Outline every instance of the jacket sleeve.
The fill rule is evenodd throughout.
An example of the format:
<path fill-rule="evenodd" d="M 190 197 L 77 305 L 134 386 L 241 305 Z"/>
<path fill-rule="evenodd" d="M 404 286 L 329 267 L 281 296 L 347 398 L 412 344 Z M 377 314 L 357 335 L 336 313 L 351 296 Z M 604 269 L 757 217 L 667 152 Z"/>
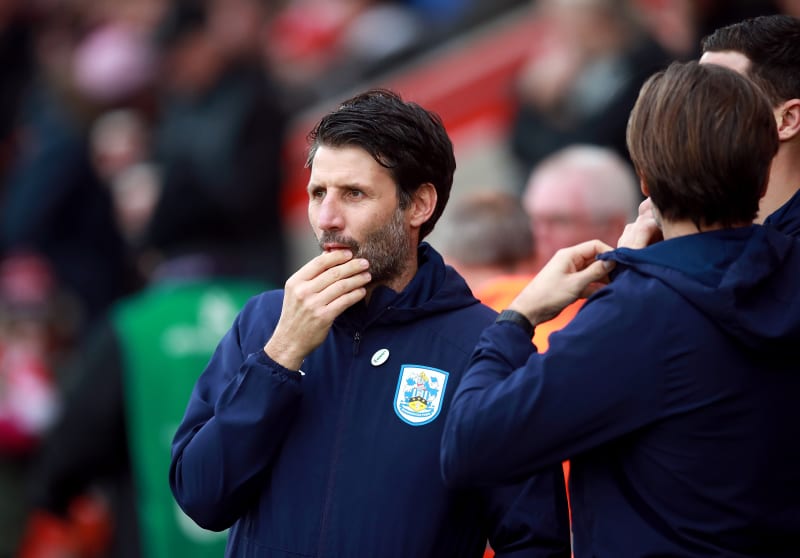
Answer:
<path fill-rule="evenodd" d="M 569 558 L 571 554 L 570 527 L 565 482 L 561 464 L 547 468 L 519 483 L 488 488 L 489 542 L 497 558 Z"/>
<path fill-rule="evenodd" d="M 201 527 L 212 530 L 223 530 L 229 527 L 246 511 L 281 447 L 283 441 L 292 424 L 301 394 L 301 376 L 296 372 L 287 370 L 270 359 L 261 349 L 246 356 L 241 346 L 239 333 L 240 315 L 232 328 L 221 341 L 208 365 L 195 386 L 183 419 L 174 437 L 169 478 L 171 488 L 178 504 Z"/>
<path fill-rule="evenodd" d="M 566 328 L 551 337 L 548 352 L 533 355 L 529 340 L 521 328 L 507 322 L 490 325 L 481 336 L 464 378 L 456 392 L 444 427 L 441 455 L 442 472 L 446 482 L 454 486 L 515 481 L 636 429 L 656 419 L 661 411 L 665 360 L 680 361 L 670 348 L 670 330 L 648 327 L 653 320 L 646 305 L 620 302 L 608 287 L 588 302 Z"/>

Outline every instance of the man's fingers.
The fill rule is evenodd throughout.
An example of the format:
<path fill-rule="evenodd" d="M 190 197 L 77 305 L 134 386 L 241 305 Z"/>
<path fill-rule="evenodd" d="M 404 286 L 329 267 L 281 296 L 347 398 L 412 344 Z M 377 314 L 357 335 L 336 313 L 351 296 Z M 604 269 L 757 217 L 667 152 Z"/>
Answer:
<path fill-rule="evenodd" d="M 362 273 L 334 282 L 321 291 L 310 296 L 305 302 L 306 307 L 309 308 L 314 321 L 318 320 L 326 325 L 332 323 L 334 319 L 350 306 L 365 297 L 366 293 L 365 287 L 372 278 L 367 271 Z"/>
<path fill-rule="evenodd" d="M 317 276 L 308 281 L 308 287 L 311 292 L 316 293 L 321 293 L 329 287 L 346 279 L 360 274 L 364 272 L 368 269 L 368 262 L 362 258 L 356 258 L 334 266 L 324 270 Z"/>
<path fill-rule="evenodd" d="M 639 216 L 645 215 L 651 217 L 652 217 L 652 200 L 648 197 L 639 204 L 638 211 Z"/>
<path fill-rule="evenodd" d="M 331 252 L 319 256 L 310 261 L 286 281 L 286 292 L 292 292 L 297 297 L 301 299 L 312 297 L 324 290 L 330 285 L 345 278 L 361 273 L 368 268 L 368 263 L 364 258 L 346 259 L 352 257 L 345 254 L 335 254 Z"/>
<path fill-rule="evenodd" d="M 612 247 L 599 240 L 589 240 L 566 249 L 571 260 L 576 270 L 581 270 L 588 266 L 595 261 L 597 255 L 613 249 Z"/>
<path fill-rule="evenodd" d="M 639 204 L 639 210 L 637 219 L 632 223 L 628 223 L 625 228 L 617 243 L 617 247 L 622 247 L 634 249 L 640 249 L 645 247 L 660 239 L 661 232 L 654 214 L 651 198 L 647 198 Z"/>
<path fill-rule="evenodd" d="M 352 252 L 348 250 L 333 250 L 328 252 L 324 252 L 311 260 L 298 270 L 291 278 L 297 281 L 308 281 L 313 279 L 332 267 L 339 265 L 352 260 L 353 256 Z"/>
<path fill-rule="evenodd" d="M 615 261 L 604 261 L 596 260 L 584 269 L 579 271 L 572 275 L 572 280 L 577 281 L 580 286 L 579 292 L 581 297 L 587 297 L 594 293 L 608 281 L 608 273 L 613 269 Z"/>
<path fill-rule="evenodd" d="M 617 244 L 618 247 L 624 247 L 634 249 L 639 249 L 644 248 L 651 244 L 660 234 L 660 230 L 656 221 L 652 214 L 640 214 L 634 223 L 629 223 L 625 228 Z"/>
<path fill-rule="evenodd" d="M 318 293 L 315 302 L 322 306 L 326 306 L 330 305 L 339 298 L 344 296 L 353 291 L 366 286 L 372 278 L 369 272 L 361 272 L 361 273 L 338 280 L 328 285 Z"/>
<path fill-rule="evenodd" d="M 362 286 L 346 292 L 337 297 L 332 300 L 325 306 L 326 312 L 329 317 L 331 322 L 349 307 L 361 300 L 366 296 L 366 289 Z"/>

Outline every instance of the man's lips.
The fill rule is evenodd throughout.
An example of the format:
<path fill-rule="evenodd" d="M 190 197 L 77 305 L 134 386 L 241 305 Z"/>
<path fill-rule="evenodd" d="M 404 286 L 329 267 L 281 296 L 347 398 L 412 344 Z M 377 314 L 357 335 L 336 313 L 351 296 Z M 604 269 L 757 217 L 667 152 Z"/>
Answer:
<path fill-rule="evenodd" d="M 331 243 L 323 243 L 323 249 L 327 252 L 335 250 L 351 250 L 351 247 L 345 244 Z"/>

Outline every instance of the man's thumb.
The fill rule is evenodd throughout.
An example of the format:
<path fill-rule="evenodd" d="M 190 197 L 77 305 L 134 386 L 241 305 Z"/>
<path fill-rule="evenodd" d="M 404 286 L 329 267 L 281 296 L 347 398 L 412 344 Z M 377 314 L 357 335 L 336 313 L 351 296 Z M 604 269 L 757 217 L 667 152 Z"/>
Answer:
<path fill-rule="evenodd" d="M 605 279 L 610 271 L 615 267 L 616 262 L 609 260 L 597 260 L 593 262 L 583 270 L 577 273 L 581 276 L 581 281 L 583 284 L 587 284 Z"/>

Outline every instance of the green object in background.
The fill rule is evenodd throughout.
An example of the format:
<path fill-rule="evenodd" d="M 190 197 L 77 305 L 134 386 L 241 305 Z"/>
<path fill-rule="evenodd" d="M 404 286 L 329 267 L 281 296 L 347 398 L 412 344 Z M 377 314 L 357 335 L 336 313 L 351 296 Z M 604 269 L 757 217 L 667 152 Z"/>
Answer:
<path fill-rule="evenodd" d="M 168 483 L 171 444 L 174 433 L 183 415 L 195 382 L 206 366 L 220 340 L 230 327 L 239 311 L 249 298 L 265 289 L 264 285 L 247 282 L 210 280 L 201 282 L 167 284 L 154 287 L 117 305 L 113 314 L 115 326 L 119 335 L 123 364 L 126 410 L 143 554 L 149 558 L 218 558 L 224 554 L 227 535 L 201 529 L 181 511 L 172 496 Z"/>

